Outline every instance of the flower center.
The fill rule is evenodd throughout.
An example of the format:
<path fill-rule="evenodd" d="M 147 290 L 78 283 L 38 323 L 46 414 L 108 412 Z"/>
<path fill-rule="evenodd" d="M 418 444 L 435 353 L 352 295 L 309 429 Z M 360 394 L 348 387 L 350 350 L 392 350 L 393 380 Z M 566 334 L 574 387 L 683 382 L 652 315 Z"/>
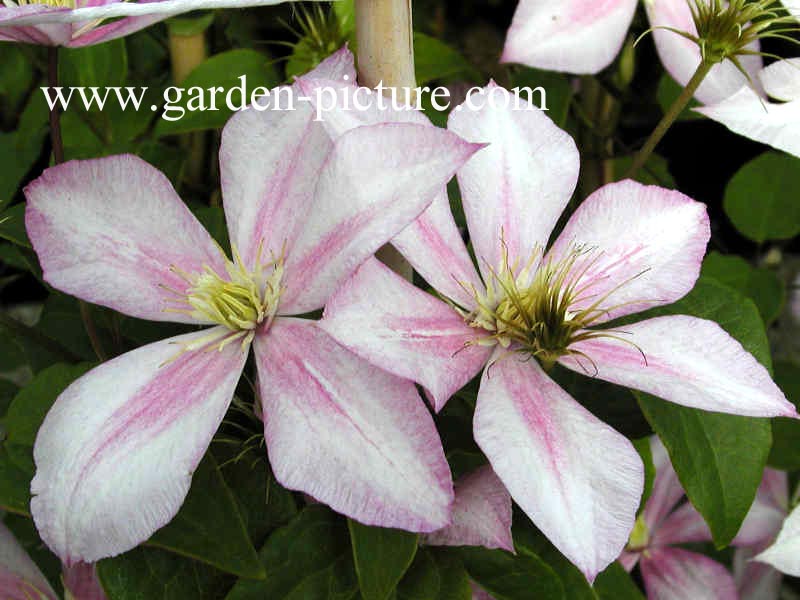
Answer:
<path fill-rule="evenodd" d="M 478 308 L 471 312 L 460 311 L 469 324 L 491 333 L 489 341 L 507 348 L 514 344 L 514 351 L 527 354 L 539 360 L 545 369 L 551 368 L 560 357 L 568 354 L 581 356 L 592 362 L 590 358 L 570 348 L 573 343 L 599 337 L 622 339 L 616 331 L 594 331 L 587 329 L 616 307 L 605 307 L 606 301 L 621 285 L 587 302 L 592 282 L 583 282 L 583 277 L 602 256 L 595 249 L 574 246 L 562 260 L 544 260 L 542 249 L 535 250 L 526 264 L 520 270 L 518 261 L 510 265 L 506 248 L 504 244 L 503 259 L 499 271 L 492 270 L 485 296 L 473 291 Z"/>
<path fill-rule="evenodd" d="M 225 259 L 226 275 L 222 276 L 206 264 L 200 273 L 190 275 L 174 265 L 170 268 L 190 285 L 185 293 L 169 288 L 165 288 L 177 298 L 170 300 L 173 304 L 165 311 L 185 314 L 200 320 L 209 321 L 224 326 L 236 335 L 224 337 L 223 345 L 234 339 L 243 338 L 243 345 L 250 342 L 257 327 L 265 323 L 269 325 L 276 314 L 281 294 L 284 262 L 283 255 L 265 264 L 261 262 L 261 247 L 259 249 L 255 267 L 250 271 L 244 265 L 235 246 L 233 250 L 234 260 Z"/>
<path fill-rule="evenodd" d="M 645 550 L 649 543 L 649 530 L 641 514 L 636 520 L 627 545 L 627 550 L 631 552 L 641 552 Z"/>

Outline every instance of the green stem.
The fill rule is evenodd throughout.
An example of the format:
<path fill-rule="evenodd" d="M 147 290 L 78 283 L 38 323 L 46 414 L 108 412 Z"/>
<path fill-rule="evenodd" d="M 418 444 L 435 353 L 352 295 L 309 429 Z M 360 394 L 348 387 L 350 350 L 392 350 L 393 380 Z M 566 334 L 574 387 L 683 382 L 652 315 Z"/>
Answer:
<path fill-rule="evenodd" d="M 679 96 L 670 107 L 645 144 L 635 157 L 631 166 L 627 173 L 625 178 L 632 178 L 646 163 L 657 146 L 694 96 L 697 90 L 714 65 L 711 61 L 703 60 L 700 64 L 690 80 Z"/>
<path fill-rule="evenodd" d="M 60 108 L 56 105 L 50 112 L 50 128 L 52 152 L 55 164 L 64 163 L 64 151 L 60 120 Z M 104 361 L 108 358 L 98 337 L 87 303 L 79 300 L 80 311 L 84 326 L 92 347 L 99 360 Z M 59 86 L 58 68 L 59 64 L 59 46 L 53 46 L 48 49 L 48 84 L 52 90 Z"/>
<path fill-rule="evenodd" d="M 70 350 L 56 341 L 48 337 L 39 331 L 9 316 L 5 312 L 0 312 L 0 325 L 13 332 L 22 336 L 33 342 L 41 348 L 59 356 L 69 362 L 80 362 L 81 359 Z"/>

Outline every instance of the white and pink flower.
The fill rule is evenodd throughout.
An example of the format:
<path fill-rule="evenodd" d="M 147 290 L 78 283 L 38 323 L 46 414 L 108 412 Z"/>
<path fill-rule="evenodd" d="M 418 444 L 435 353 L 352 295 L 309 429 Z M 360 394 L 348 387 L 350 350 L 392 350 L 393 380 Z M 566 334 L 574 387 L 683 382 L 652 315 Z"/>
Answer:
<path fill-rule="evenodd" d="M 412 383 L 380 370 L 341 346 L 311 319 L 295 317 L 321 308 L 335 288 L 371 254 L 420 214 L 459 166 L 481 147 L 447 131 L 410 124 L 389 124 L 359 128 L 333 141 L 305 103 L 293 111 L 249 110 L 237 114 L 223 130 L 220 163 L 225 212 L 234 252 L 231 262 L 178 197 L 165 176 L 135 156 L 120 156 L 68 163 L 49 169 L 27 188 L 26 227 L 48 283 L 63 291 L 140 319 L 194 324 L 205 328 L 133 350 L 94 369 L 65 389 L 49 412 L 37 436 L 34 453 L 37 470 L 32 486 L 32 513 L 43 540 L 69 565 L 118 554 L 139 544 L 172 519 L 185 498 L 194 472 L 227 410 L 252 344 L 254 350 L 267 451 L 276 479 L 287 488 L 300 491 L 363 523 L 430 533 L 450 523 L 453 497 L 451 476 L 434 423 Z M 355 77 L 352 62 L 335 56 L 316 69 L 319 76 Z"/>

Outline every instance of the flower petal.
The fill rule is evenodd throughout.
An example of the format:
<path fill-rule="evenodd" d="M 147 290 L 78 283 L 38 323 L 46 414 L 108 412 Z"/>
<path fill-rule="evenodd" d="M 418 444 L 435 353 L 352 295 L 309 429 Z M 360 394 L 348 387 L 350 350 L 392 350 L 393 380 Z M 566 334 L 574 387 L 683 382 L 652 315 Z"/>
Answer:
<path fill-rule="evenodd" d="M 655 476 L 651 494 L 647 501 L 642 514 L 646 525 L 651 534 L 656 531 L 661 524 L 685 494 L 672 465 L 666 449 L 657 436 L 651 436 L 650 441 L 651 451 L 655 469 Z"/>
<path fill-rule="evenodd" d="M 80 561 L 92 562 L 130 550 L 170 521 L 178 511 L 190 487 L 193 472 L 203 456 L 228 407 L 247 356 L 239 343 L 231 343 L 219 352 L 216 348 L 191 349 L 177 356 L 183 344 L 202 344 L 206 338 L 223 334 L 225 330 L 218 327 L 149 344 L 100 365 L 70 385 L 58 398 L 39 431 L 33 452 L 37 470 L 31 485 L 31 511 L 42 539 L 68 566 Z"/>
<path fill-rule="evenodd" d="M 481 145 L 468 143 L 448 131 L 423 125 L 391 123 L 355 128 L 338 138 L 328 161 L 322 170 L 315 192 L 312 211 L 308 214 L 296 241 L 289 250 L 286 263 L 285 289 L 280 310 L 282 314 L 300 314 L 321 308 L 338 285 L 366 259 L 420 215 L 455 172 Z"/>
<path fill-rule="evenodd" d="M 450 546 L 483 546 L 490 549 L 498 548 L 514 552 L 511 530 L 512 516 L 512 503 L 510 494 L 489 465 L 481 467 L 455 482 L 455 502 L 453 506 L 453 522 L 448 526 L 425 536 L 424 541 L 427 545 Z"/>
<path fill-rule="evenodd" d="M 64 567 L 62 575 L 62 579 L 66 590 L 72 595 L 67 597 L 77 600 L 108 600 L 97 575 L 95 564 L 92 564 L 80 562 L 68 567 Z"/>
<path fill-rule="evenodd" d="M 485 280 L 490 277 L 492 269 L 499 270 L 502 265 L 503 241 L 510 259 L 525 262 L 535 250 L 544 248 L 557 221 L 575 189 L 579 170 L 579 155 L 572 138 L 552 122 L 542 111 L 491 82 L 484 90 L 471 96 L 472 106 L 483 106 L 475 110 L 466 102 L 451 112 L 448 128 L 466 139 L 475 142 L 488 142 L 489 146 L 472 158 L 457 174 L 472 243 Z"/>
<path fill-rule="evenodd" d="M 777 61 L 765 68 L 759 73 L 759 77 L 768 95 L 778 100 L 787 101 L 800 100 L 800 58 Z"/>
<path fill-rule="evenodd" d="M 797 417 L 796 410 L 772 380 L 763 366 L 715 322 L 683 315 L 654 318 L 621 327 L 617 338 L 596 338 L 573 344 L 570 349 L 581 352 L 591 359 L 593 365 L 587 365 L 585 359 L 568 356 L 561 357 L 559 363 L 582 374 L 596 367 L 596 376 L 607 381 L 646 392 L 675 403 L 704 410 L 759 417 Z"/>
<path fill-rule="evenodd" d="M 0 520 L 0 589 L 3 593 L 3 600 L 29 600 L 33 598 L 41 598 L 41 600 L 56 600 L 57 596 L 40 570 L 8 528 Z"/>
<path fill-rule="evenodd" d="M 711 106 L 702 107 L 694 110 L 722 124 L 735 133 L 794 155 L 800 157 L 800 100 L 781 104 L 767 102 L 746 86 L 728 99 Z"/>
<path fill-rule="evenodd" d="M 464 320 L 453 308 L 409 283 L 375 259 L 369 259 L 328 301 L 320 326 L 341 344 L 373 364 L 398 376 L 412 380 L 424 386 L 432 394 L 434 407 L 437 413 L 452 395 L 472 379 L 486 363 L 492 348 L 474 344 L 479 338 L 479 332 L 466 324 Z"/>
<path fill-rule="evenodd" d="M 781 572 L 766 564 L 753 561 L 753 556 L 758 553 L 751 548 L 737 548 L 734 553 L 733 560 L 733 571 L 739 594 L 739 600 L 776 600 L 780 599 L 780 593 L 783 576 Z"/>
<path fill-rule="evenodd" d="M 763 549 L 776 538 L 782 527 L 788 511 L 788 478 L 785 472 L 765 467 L 763 478 L 757 492 L 756 497 L 737 535 L 730 545 L 737 546 L 753 546 Z"/>
<path fill-rule="evenodd" d="M 168 179 L 158 170 L 132 154 L 82 161 L 73 161 L 47 169 L 41 176 L 25 188 L 27 203 L 25 222 L 29 236 L 42 266 L 44 279 L 55 288 L 93 303 L 106 306 L 131 316 L 158 321 L 198 322 L 188 315 L 165 311 L 176 297 L 168 288 L 184 293 L 190 285 L 170 267 L 174 266 L 188 273 L 199 273 L 206 264 L 220 273 L 225 273 L 222 253 L 206 231 L 176 194 Z"/>
<path fill-rule="evenodd" d="M 5 6 L 0 9 L 0 41 L 13 41 L 38 45 L 56 46 L 65 44 L 71 39 L 73 28 L 70 24 L 56 23 L 37 25 L 23 25 L 20 21 L 24 18 L 36 18 L 48 13 L 59 12 L 67 12 L 62 8 L 55 8 L 50 6 L 33 4 L 18 6 Z"/>
<path fill-rule="evenodd" d="M 311 210 L 317 178 L 333 147 L 333 141 L 320 123 L 315 122 L 312 109 L 307 102 L 296 102 L 292 110 L 287 110 L 290 95 L 297 96 L 297 86 L 271 89 L 269 98 L 250 109 L 236 113 L 223 128 L 220 152 L 220 173 L 225 212 L 232 244 L 236 246 L 245 264 L 254 267 L 260 248 L 263 260 L 280 256 L 283 248 L 289 253 Z"/>
<path fill-rule="evenodd" d="M 701 56 L 698 44 L 664 28 L 669 27 L 697 36 L 697 30 L 693 20 L 689 3 L 685 0 L 648 0 L 645 4 L 659 56 L 669 74 L 682 86 L 686 85 L 700 64 Z M 741 73 L 731 61 L 727 60 L 714 66 L 694 95 L 702 104 L 712 104 L 721 101 L 735 93 L 743 86 L 749 85 L 747 78 Z M 751 75 L 751 80 L 756 81 L 756 75 L 764 63 L 759 55 L 743 55 L 738 58 L 743 67 Z M 758 51 L 760 45 L 756 42 L 748 46 L 748 50 Z"/>
<path fill-rule="evenodd" d="M 704 519 L 688 500 L 671 513 L 660 525 L 652 537 L 652 544 L 663 546 L 693 543 L 706 542 L 712 541 L 712 535 Z"/>
<path fill-rule="evenodd" d="M 507 36 L 501 62 L 514 62 L 545 70 L 562 71 L 579 74 L 594 74 L 611 64 L 620 51 L 637 5 L 637 0 L 561 0 L 557 3 L 550 0 L 520 0 Z"/>
<path fill-rule="evenodd" d="M 475 439 L 516 502 L 558 549 L 582 571 L 590 581 L 622 552 L 634 524 L 636 511 L 642 494 L 644 478 L 641 460 L 629 440 L 593 416 L 547 376 L 535 360 L 522 363 L 516 355 L 504 355 L 503 349 L 498 349 L 481 382 L 474 419 Z"/>
<path fill-rule="evenodd" d="M 365 524 L 424 532 L 441 528 L 450 522 L 453 491 L 450 473 L 434 423 L 411 382 L 392 376 L 370 365 L 338 344 L 311 321 L 279 317 L 267 333 L 256 337 L 255 348 L 264 418 L 265 437 L 270 461 L 277 480 L 287 488 L 300 491 Z"/>
<path fill-rule="evenodd" d="M 738 600 L 736 586 L 731 575 L 724 566 L 703 555 L 676 548 L 654 548 L 641 558 L 640 566 L 649 600 Z"/>
<path fill-rule="evenodd" d="M 86 29 L 78 22 L 72 24 L 74 32 L 71 40 L 64 45 L 71 47 L 82 47 L 102 43 L 132 34 L 168 18 L 174 15 L 161 13 L 132 17 L 127 17 L 102 25 Z"/>
<path fill-rule="evenodd" d="M 445 297 L 468 309 L 475 308 L 474 295 L 467 290 L 475 289 L 478 293 L 484 293 L 484 286 L 474 266 L 454 220 L 446 190 L 442 190 L 422 215 L 402 231 L 392 240 L 392 244 L 399 250 L 417 272 L 436 290 Z"/>
<path fill-rule="evenodd" d="M 800 506 L 797 506 L 787 518 L 774 544 L 756 556 L 754 560 L 771 565 L 778 570 L 786 574 L 796 577 L 800 577 Z"/>
<path fill-rule="evenodd" d="M 705 206 L 678 192 L 628 180 L 604 186 L 587 198 L 570 219 L 548 254 L 547 260 L 561 261 L 577 249 L 583 249 L 586 255 L 578 260 L 572 272 L 581 274 L 578 286 L 584 290 L 571 309 L 587 308 L 601 300 L 599 308 L 611 309 L 595 322 L 598 323 L 659 305 L 674 303 L 691 290 L 697 279 L 710 235 L 709 221 Z"/>

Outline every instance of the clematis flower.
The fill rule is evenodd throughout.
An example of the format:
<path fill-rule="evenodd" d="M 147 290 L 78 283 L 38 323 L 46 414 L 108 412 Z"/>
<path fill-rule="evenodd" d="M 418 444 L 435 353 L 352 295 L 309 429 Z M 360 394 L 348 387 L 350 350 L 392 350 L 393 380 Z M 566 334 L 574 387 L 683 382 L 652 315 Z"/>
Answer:
<path fill-rule="evenodd" d="M 139 1 L 113 0 L 4 0 L 0 7 L 0 41 L 24 42 L 38 45 L 80 47 L 97 44 L 131 34 L 159 21 L 190 11 L 205 9 L 240 8 L 249 6 L 277 4 L 286 0 L 143 0 Z"/>
<path fill-rule="evenodd" d="M 66 599 L 85 600 L 108 600 L 97 575 L 95 565 L 81 562 L 68 567 L 64 567 L 62 575 L 62 579 L 65 589 L 69 594 Z"/>
<path fill-rule="evenodd" d="M 26 226 L 47 282 L 58 289 L 137 318 L 202 325 L 210 327 L 145 346 L 102 364 L 70 385 L 55 402 L 37 435 L 31 509 L 42 539 L 69 565 L 121 553 L 142 542 L 174 517 L 189 490 L 192 475 L 227 410 L 252 344 L 254 350 L 266 445 L 275 478 L 285 487 L 303 492 L 362 523 L 429 532 L 449 524 L 453 494 L 451 477 L 433 421 L 411 382 L 389 375 L 340 346 L 313 321 L 295 317 L 321 308 L 335 287 L 365 259 L 420 214 L 459 166 L 480 147 L 447 131 L 410 124 L 391 124 L 359 128 L 333 142 L 304 102 L 293 111 L 247 110 L 234 116 L 223 131 L 220 155 L 221 182 L 234 260 L 227 258 L 157 170 L 132 155 L 73 162 L 51 168 L 27 188 Z M 356 77 L 351 65 L 333 58 L 319 67 L 316 73 Z"/>
<path fill-rule="evenodd" d="M 0 589 L 3 593 L 4 600 L 30 600 L 34 598 L 44 600 L 57 600 L 57 596 L 43 574 L 5 524 L 0 521 Z"/>
<path fill-rule="evenodd" d="M 636 524 L 627 547 L 619 561 L 629 572 L 638 564 L 641 572 L 648 598 L 652 600 L 738 600 L 736 585 L 732 576 L 724 566 L 704 555 L 682 549 L 678 545 L 711 541 L 711 534 L 701 516 L 688 501 L 681 504 L 684 493 L 665 449 L 655 435 L 650 442 L 656 472 L 652 492 Z"/>
<path fill-rule="evenodd" d="M 452 394 L 483 370 L 474 421 L 474 437 L 514 499 L 540 529 L 591 580 L 619 555 L 633 526 L 643 484 L 642 463 L 629 441 L 583 408 L 547 375 L 555 364 L 694 408 L 755 416 L 797 415 L 763 367 L 716 323 L 688 316 L 659 317 L 618 328 L 599 328 L 611 320 L 682 298 L 696 281 L 710 233 L 705 207 L 677 192 L 626 181 L 599 189 L 577 210 L 548 251 L 547 242 L 576 185 L 580 161 L 573 140 L 539 110 L 492 84 L 472 97 L 474 111 L 467 103 L 452 111 L 448 127 L 466 139 L 490 143 L 457 173 L 470 236 L 480 268 L 476 270 L 456 227 L 445 194 L 441 193 L 424 215 L 392 241 L 418 272 L 445 300 L 441 300 L 405 282 L 375 260 L 368 261 L 329 299 L 320 326 L 346 347 L 380 367 L 421 384 L 439 411 Z M 325 116 L 330 129 L 346 130 L 362 119 L 380 118 L 369 111 L 333 111 Z M 403 111 L 398 118 L 419 119 L 415 111 Z"/>

